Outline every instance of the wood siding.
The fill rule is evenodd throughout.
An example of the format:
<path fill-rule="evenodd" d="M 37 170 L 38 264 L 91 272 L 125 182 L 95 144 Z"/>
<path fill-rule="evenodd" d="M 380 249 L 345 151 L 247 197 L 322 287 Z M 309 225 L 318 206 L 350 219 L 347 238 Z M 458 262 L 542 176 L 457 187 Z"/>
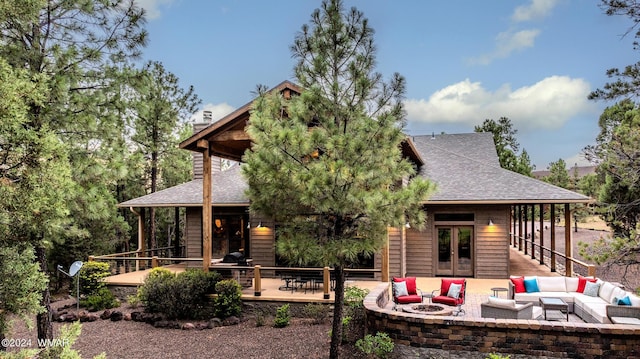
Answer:
<path fill-rule="evenodd" d="M 269 266 L 275 266 L 275 237 L 274 222 L 270 219 L 260 215 L 253 215 L 250 219 L 251 228 L 250 235 L 250 251 L 253 262 L 254 265 Z M 262 274 L 266 276 L 270 276 L 274 275 L 273 271 L 266 271 Z M 255 228 L 259 223 L 263 224 L 261 228 Z"/>
<path fill-rule="evenodd" d="M 434 243 L 432 234 L 433 232 L 433 227 L 432 216 L 428 216 L 425 230 L 421 231 L 411 228 L 406 231 L 406 276 L 434 277 L 433 249 Z"/>
<path fill-rule="evenodd" d="M 387 230 L 389 242 L 389 273 L 390 279 L 393 277 L 403 277 L 402 268 L 403 244 L 402 241 L 402 230 L 395 228 L 389 227 Z"/>
<path fill-rule="evenodd" d="M 406 276 L 420 276 L 431 277 L 435 276 L 435 267 L 436 263 L 435 250 L 436 246 L 434 233 L 435 229 L 434 213 L 474 213 L 474 233 L 473 254 L 474 278 L 507 278 L 509 271 L 509 242 L 510 218 L 509 205 L 484 205 L 468 206 L 464 205 L 452 206 L 431 206 L 427 208 L 428 215 L 426 229 L 421 232 L 410 228 L 406 232 Z M 494 222 L 493 226 L 488 226 L 489 218 Z M 390 260 L 394 254 L 390 254 Z"/>
<path fill-rule="evenodd" d="M 190 258 L 198 258 L 202 257 L 202 209 L 199 207 L 186 207 L 186 225 L 185 229 L 186 247 L 186 256 Z M 189 267 L 202 267 L 201 262 L 192 262 L 187 262 Z"/>

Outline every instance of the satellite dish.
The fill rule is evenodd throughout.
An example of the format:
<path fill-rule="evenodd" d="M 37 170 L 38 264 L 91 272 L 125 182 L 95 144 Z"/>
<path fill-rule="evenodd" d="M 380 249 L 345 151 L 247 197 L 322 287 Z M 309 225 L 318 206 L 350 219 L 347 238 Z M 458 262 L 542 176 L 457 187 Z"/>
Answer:
<path fill-rule="evenodd" d="M 72 277 L 76 275 L 83 265 L 83 262 L 81 261 L 75 261 L 75 262 L 71 264 L 69 271 L 69 275 Z"/>

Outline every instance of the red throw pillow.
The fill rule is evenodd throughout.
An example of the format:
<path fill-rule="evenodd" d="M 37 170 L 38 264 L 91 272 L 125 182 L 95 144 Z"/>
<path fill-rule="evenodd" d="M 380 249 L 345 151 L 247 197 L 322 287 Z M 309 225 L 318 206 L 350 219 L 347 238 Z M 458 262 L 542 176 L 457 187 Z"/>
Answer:
<path fill-rule="evenodd" d="M 595 282 L 598 280 L 594 278 L 588 278 L 580 276 L 577 278 L 579 279 L 578 286 L 576 292 L 581 293 L 583 293 L 586 285 L 586 282 Z"/>
<path fill-rule="evenodd" d="M 513 284 L 515 288 L 515 293 L 522 293 L 526 292 L 526 290 L 524 282 L 524 277 L 520 276 L 522 277 L 511 277 L 510 279 Z"/>
<path fill-rule="evenodd" d="M 407 290 L 407 291 L 409 295 L 413 295 L 417 293 L 416 277 L 398 278 L 394 277 L 393 280 L 395 282 L 406 282 Z"/>

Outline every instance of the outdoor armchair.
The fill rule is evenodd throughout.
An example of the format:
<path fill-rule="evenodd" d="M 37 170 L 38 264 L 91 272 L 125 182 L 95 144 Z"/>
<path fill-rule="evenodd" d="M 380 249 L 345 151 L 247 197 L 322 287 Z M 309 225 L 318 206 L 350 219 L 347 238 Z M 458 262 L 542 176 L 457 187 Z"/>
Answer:
<path fill-rule="evenodd" d="M 417 288 L 416 279 L 415 277 L 398 278 L 394 277 L 391 282 L 393 302 L 394 302 L 394 310 L 396 309 L 398 304 L 422 303 L 422 292 Z"/>
<path fill-rule="evenodd" d="M 432 297 L 431 299 L 432 303 L 436 303 L 445 304 L 451 306 L 457 306 L 459 307 L 464 304 L 465 300 L 466 290 L 466 279 L 449 279 L 443 278 L 441 281 L 441 286 L 439 290 L 434 290 L 432 293 Z"/>
<path fill-rule="evenodd" d="M 507 319 L 536 319 L 541 313 L 541 309 L 533 306 L 533 303 L 520 304 L 516 304 L 514 300 L 502 299 L 490 297 L 488 302 L 481 303 L 481 317 L 484 318 Z"/>

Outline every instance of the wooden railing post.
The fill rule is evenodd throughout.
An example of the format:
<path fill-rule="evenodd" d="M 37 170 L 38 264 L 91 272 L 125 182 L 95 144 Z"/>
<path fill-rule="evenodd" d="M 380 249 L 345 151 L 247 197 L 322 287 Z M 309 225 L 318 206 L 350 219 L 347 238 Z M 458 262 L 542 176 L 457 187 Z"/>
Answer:
<path fill-rule="evenodd" d="M 261 296 L 261 266 L 259 265 L 255 265 L 254 268 L 254 296 Z"/>
<path fill-rule="evenodd" d="M 329 299 L 330 297 L 329 290 L 330 292 L 330 274 L 329 267 L 324 267 L 323 270 L 323 299 Z"/>
<path fill-rule="evenodd" d="M 89 256 L 88 259 L 89 262 L 91 262 L 95 261 L 95 257 L 93 256 Z"/>
<path fill-rule="evenodd" d="M 588 276 L 595 277 L 596 275 L 596 266 L 592 265 L 588 265 L 587 267 L 588 271 Z"/>
<path fill-rule="evenodd" d="M 157 256 L 153 256 L 152 259 L 151 264 L 152 268 L 154 268 L 158 267 L 158 258 Z"/>

